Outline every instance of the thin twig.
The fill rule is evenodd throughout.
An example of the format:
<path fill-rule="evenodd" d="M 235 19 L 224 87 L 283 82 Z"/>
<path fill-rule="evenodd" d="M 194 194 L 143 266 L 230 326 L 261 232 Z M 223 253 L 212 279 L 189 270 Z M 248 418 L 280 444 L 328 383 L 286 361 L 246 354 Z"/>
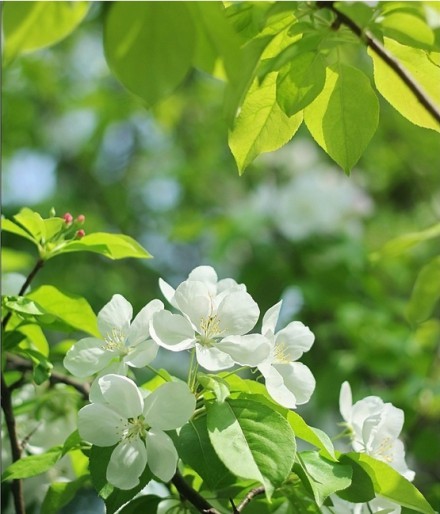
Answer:
<path fill-rule="evenodd" d="M 23 296 L 35 276 L 38 272 L 43 266 L 45 261 L 41 259 L 38 259 L 34 267 L 28 276 L 26 280 L 19 291 L 18 296 Z M 10 310 L 5 316 L 2 322 L 2 327 L 4 331 L 8 322 L 11 317 L 12 313 Z"/>
<path fill-rule="evenodd" d="M 330 1 L 321 1 L 316 4 L 321 8 L 327 8 L 334 12 L 340 22 L 351 30 L 355 34 L 383 60 L 400 78 L 411 91 L 420 103 L 431 115 L 440 124 L 440 109 L 436 106 L 410 74 L 391 53 L 388 52 L 384 46 L 367 31 L 362 30 L 356 23 L 334 6 L 334 2 Z"/>
<path fill-rule="evenodd" d="M 251 502 L 253 498 L 257 496 L 265 493 L 265 489 L 264 486 L 258 486 L 250 491 L 240 503 L 237 507 L 233 507 L 235 508 L 234 512 L 241 513 L 246 506 Z"/>
<path fill-rule="evenodd" d="M 174 476 L 171 481 L 174 485 L 182 497 L 189 501 L 192 505 L 198 509 L 200 513 L 205 514 L 220 514 L 209 502 L 188 484 L 178 470 Z"/>

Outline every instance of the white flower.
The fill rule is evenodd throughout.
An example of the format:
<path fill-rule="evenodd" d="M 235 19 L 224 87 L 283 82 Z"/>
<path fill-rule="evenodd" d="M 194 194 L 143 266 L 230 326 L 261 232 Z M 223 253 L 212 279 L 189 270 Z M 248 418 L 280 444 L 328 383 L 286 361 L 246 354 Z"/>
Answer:
<path fill-rule="evenodd" d="M 213 371 L 231 367 L 236 363 L 241 365 L 256 366 L 268 356 L 271 347 L 265 338 L 258 334 L 241 337 L 252 329 L 258 320 L 259 308 L 243 286 L 230 279 L 217 281 L 217 275 L 211 267 L 203 266 L 194 270 L 186 281 L 182 282 L 175 290 L 162 281 L 160 287 L 172 305 L 183 314 L 173 314 L 165 310 L 156 314 L 150 324 L 150 332 L 154 340 L 160 345 L 172 351 L 179 351 L 195 347 L 198 363 L 206 369 Z"/>
<path fill-rule="evenodd" d="M 118 375 L 110 374 L 97 379 L 98 384 L 90 398 L 92 403 L 79 410 L 78 430 L 82 438 L 97 446 L 103 447 L 117 445 L 113 451 L 107 468 L 106 477 L 109 483 L 120 489 L 130 490 L 137 485 L 147 463 L 154 475 L 165 482 L 170 481 L 175 472 L 178 459 L 177 452 L 171 439 L 164 431 L 176 429 L 185 424 L 193 414 L 196 400 L 186 384 L 174 382 L 164 384 L 150 394 L 144 399 L 139 389 L 131 379 Z"/>
<path fill-rule="evenodd" d="M 336 495 L 331 495 L 330 497 L 333 503 L 333 507 L 322 507 L 324 513 L 335 514 L 370 514 L 374 513 L 385 514 L 401 514 L 401 506 L 385 498 L 379 496 L 379 497 L 374 498 L 367 503 L 353 503 L 343 500 Z"/>
<path fill-rule="evenodd" d="M 127 373 L 127 366 L 138 367 L 147 366 L 156 356 L 159 347 L 151 338 L 149 334 L 149 323 L 154 314 L 164 308 L 163 303 L 158 300 L 151 301 L 142 309 L 131 323 L 133 311 L 131 304 L 122 296 L 117 294 L 112 297 L 111 301 L 104 306 L 98 314 L 98 327 L 103 339 L 88 337 L 80 340 L 71 347 L 64 360 L 64 365 L 74 376 L 83 377 L 92 375 L 105 369 L 109 370 L 116 362 L 118 373 L 123 374 Z"/>
<path fill-rule="evenodd" d="M 409 480 L 413 480 L 415 473 L 407 468 L 403 443 L 398 439 L 404 423 L 404 414 L 402 410 L 395 407 L 390 403 L 384 403 L 379 397 L 369 396 L 357 402 L 353 405 L 351 389 L 348 382 L 344 382 L 341 387 L 340 398 L 340 411 L 343 418 L 352 432 L 352 446 L 355 451 L 365 453 L 377 459 L 387 463 L 402 475 Z"/>
<path fill-rule="evenodd" d="M 270 342 L 271 350 L 269 358 L 257 367 L 265 378 L 267 390 L 274 400 L 286 408 L 294 408 L 298 405 L 306 403 L 310 399 L 315 387 L 315 380 L 309 368 L 303 364 L 296 361 L 306 352 L 310 349 L 314 341 L 314 336 L 308 327 L 298 321 L 291 322 L 283 329 L 275 333 L 277 323 L 281 306 L 281 301 L 268 310 L 263 318 L 262 327 L 262 335 Z"/>

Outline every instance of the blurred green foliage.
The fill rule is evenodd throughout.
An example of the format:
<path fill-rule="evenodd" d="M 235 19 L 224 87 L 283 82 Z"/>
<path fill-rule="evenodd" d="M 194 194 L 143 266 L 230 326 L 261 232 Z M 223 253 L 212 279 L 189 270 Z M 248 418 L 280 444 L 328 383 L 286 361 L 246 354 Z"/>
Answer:
<path fill-rule="evenodd" d="M 213 264 L 221 277 L 230 276 L 244 283 L 264 311 L 285 295 L 287 318 L 303 320 L 316 335 L 315 345 L 304 359 L 317 379 L 317 390 L 303 414 L 316 426 L 320 422 L 331 433 L 338 419 L 337 402 L 341 381 L 350 380 L 357 399 L 373 393 L 405 410 L 408 464 L 416 471 L 415 483 L 435 508 L 440 505 L 440 433 L 440 329 L 438 301 L 428 319 L 411 325 L 405 315 L 419 271 L 438 255 L 439 237 L 427 240 L 404 252 L 374 260 L 369 257 L 394 237 L 428 228 L 438 222 L 440 215 L 439 134 L 412 125 L 383 101 L 379 128 L 350 178 L 337 169 L 302 126 L 294 141 L 280 151 L 258 158 L 245 175 L 239 178 L 225 138 L 227 131 L 222 116 L 222 83 L 201 72 L 192 72 L 173 95 L 148 111 L 118 83 L 108 70 L 103 53 L 100 20 L 106 5 L 94 3 L 86 21 L 58 45 L 15 59 L 3 77 L 3 215 L 10 217 L 26 204 L 46 216 L 53 206 L 60 217 L 66 212 L 86 215 L 85 231 L 106 231 L 130 234 L 153 254 L 153 260 L 108 261 L 100 257 L 73 253 L 52 261 L 43 268 L 33 285 L 51 284 L 87 298 L 96 313 L 115 292 L 129 299 L 136 311 L 160 293 L 156 282 L 160 275 L 175 286 L 197 264 Z M 3 259 L 4 271 L 29 272 L 32 266 L 24 256 L 8 253 Z M 3 247 L 29 252 L 31 245 L 10 234 L 3 234 Z M 332 221 L 324 232 L 318 229 L 322 213 Z M 336 181 L 342 196 L 327 194 L 328 187 Z M 312 176 L 322 191 L 305 185 Z M 50 342 L 55 345 L 62 339 L 55 334 Z M 283 191 L 292 193 L 279 203 Z"/>

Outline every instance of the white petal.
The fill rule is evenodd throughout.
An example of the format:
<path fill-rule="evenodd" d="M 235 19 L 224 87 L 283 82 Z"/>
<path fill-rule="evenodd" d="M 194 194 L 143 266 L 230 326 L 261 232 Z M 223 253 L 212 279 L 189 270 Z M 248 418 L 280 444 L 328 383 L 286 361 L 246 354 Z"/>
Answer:
<path fill-rule="evenodd" d="M 352 394 L 349 382 L 344 381 L 341 387 L 339 399 L 339 406 L 340 412 L 343 418 L 347 423 L 351 424 L 352 410 Z"/>
<path fill-rule="evenodd" d="M 308 327 L 301 322 L 297 321 L 290 323 L 283 329 L 278 332 L 275 336 L 275 345 L 283 347 L 283 356 L 289 361 L 293 361 L 297 360 L 306 352 L 310 349 L 313 344 L 315 337 Z"/>
<path fill-rule="evenodd" d="M 78 427 L 79 433 L 83 439 L 97 446 L 112 446 L 120 441 L 123 428 L 126 422 L 119 414 L 107 406 L 98 403 L 96 404 L 90 404 L 82 408 L 78 414 Z"/>
<path fill-rule="evenodd" d="M 133 313 L 131 304 L 121 295 L 115 293 L 110 302 L 105 305 L 98 314 L 97 318 L 98 320 L 98 325 L 100 332 L 105 339 L 111 333 L 113 329 L 118 329 L 124 334 L 128 333 L 129 328 Z"/>
<path fill-rule="evenodd" d="M 198 266 L 191 271 L 188 277 L 188 280 L 204 282 L 212 284 L 217 284 L 218 279 L 217 274 L 214 269 L 210 266 Z"/>
<path fill-rule="evenodd" d="M 143 398 L 136 384 L 129 378 L 122 376 L 113 374 L 109 374 L 98 379 L 98 383 L 104 400 L 110 407 L 126 419 L 139 416 L 142 412 L 143 408 Z"/>
<path fill-rule="evenodd" d="M 234 279 L 230 278 L 220 280 L 217 284 L 217 294 L 224 293 L 222 292 L 242 291 L 246 292 L 246 286 L 243 284 L 238 284 Z"/>
<path fill-rule="evenodd" d="M 196 343 L 196 355 L 198 363 L 204 368 L 211 371 L 216 371 L 226 369 L 232 367 L 234 364 L 234 360 L 226 353 L 218 349 L 214 346 L 210 347 L 206 347 Z"/>
<path fill-rule="evenodd" d="M 71 347 L 64 358 L 63 364 L 66 369 L 75 376 L 80 377 L 86 377 L 94 374 L 107 366 L 112 359 L 116 354 L 102 348 L 106 344 L 102 340 L 95 338 L 85 338 L 80 340 Z"/>
<path fill-rule="evenodd" d="M 178 459 L 178 454 L 170 437 L 160 430 L 151 429 L 147 434 L 146 439 L 146 443 L 148 458 L 148 463 L 151 470 L 158 478 L 165 482 L 169 482 L 175 473 Z"/>
<path fill-rule="evenodd" d="M 259 316 L 259 309 L 257 304 L 247 292 L 241 291 L 236 292 L 232 292 L 225 297 L 221 302 L 218 308 L 218 317 L 223 336 L 236 335 L 243 335 L 250 331 L 255 325 Z"/>
<path fill-rule="evenodd" d="M 163 295 L 170 304 L 175 307 L 176 306 L 174 300 L 175 289 L 161 278 L 159 278 L 159 286 Z"/>
<path fill-rule="evenodd" d="M 364 444 L 368 444 L 373 428 L 379 423 L 380 415 L 384 406 L 384 402 L 379 397 L 373 396 L 368 396 L 356 402 L 352 408 L 351 421 L 351 425 L 354 431 L 356 439 Z"/>
<path fill-rule="evenodd" d="M 182 382 L 168 382 L 155 390 L 148 396 L 144 400 L 144 416 L 147 423 L 153 428 L 163 430 L 172 430 L 182 426 L 187 422 L 194 413 L 196 401 L 194 396 L 186 384 Z"/>
<path fill-rule="evenodd" d="M 164 309 L 163 303 L 159 300 L 155 299 L 150 302 L 138 313 L 130 327 L 127 339 L 127 346 L 133 346 L 143 341 L 149 340 L 149 324 L 154 314 Z"/>
<path fill-rule="evenodd" d="M 135 346 L 131 346 L 128 354 L 124 358 L 124 362 L 130 366 L 139 368 L 143 367 L 147 365 L 154 360 L 158 352 L 159 347 L 156 342 L 151 339 L 141 342 Z"/>
<path fill-rule="evenodd" d="M 235 363 L 246 366 L 254 367 L 265 361 L 270 355 L 272 347 L 270 340 L 259 334 L 250 334 L 242 336 L 229 336 L 216 344 L 216 348 L 226 353 L 231 356 Z"/>
<path fill-rule="evenodd" d="M 137 438 L 130 441 L 125 441 L 119 444 L 114 450 L 112 454 L 107 468 L 106 477 L 109 483 L 118 488 L 124 490 L 128 490 L 133 488 L 139 483 L 139 479 L 145 468 L 147 461 L 147 451 L 144 442 Z"/>
<path fill-rule="evenodd" d="M 156 342 L 160 346 L 172 351 L 179 351 L 188 349 L 194 346 L 195 342 L 195 333 L 189 321 L 179 314 L 173 314 L 168 311 L 164 310 L 155 314 L 150 324 L 150 332 L 151 336 Z"/>
<path fill-rule="evenodd" d="M 388 463 L 397 471 L 409 481 L 413 481 L 415 476 L 415 472 L 409 469 L 405 461 L 405 452 L 403 443 L 398 439 L 393 442 L 392 448 L 390 454 L 392 457 L 392 461 Z"/>
<path fill-rule="evenodd" d="M 269 365 L 265 364 L 259 367 L 266 381 L 266 387 L 270 395 L 281 405 L 287 408 L 294 408 L 298 405 L 306 403 L 310 399 L 315 387 L 315 380 L 309 368 L 302 363 L 294 362 L 295 363 Z"/>
<path fill-rule="evenodd" d="M 213 292 L 209 290 L 209 285 L 202 282 L 188 280 L 179 285 L 174 296 L 178 309 L 187 316 L 192 323 L 199 329 L 201 321 L 212 314 L 213 306 Z"/>
<path fill-rule="evenodd" d="M 385 403 L 381 416 L 380 422 L 378 426 L 378 433 L 380 433 L 381 437 L 392 439 L 397 439 L 399 436 L 402 430 L 404 422 L 404 414 L 403 410 L 398 408 L 394 406 L 390 403 Z"/>
<path fill-rule="evenodd" d="M 279 315 L 281 309 L 282 301 L 280 301 L 269 309 L 268 309 L 263 318 L 262 323 L 262 335 L 266 335 L 267 332 L 271 331 L 271 333 L 275 333 L 275 331 Z"/>

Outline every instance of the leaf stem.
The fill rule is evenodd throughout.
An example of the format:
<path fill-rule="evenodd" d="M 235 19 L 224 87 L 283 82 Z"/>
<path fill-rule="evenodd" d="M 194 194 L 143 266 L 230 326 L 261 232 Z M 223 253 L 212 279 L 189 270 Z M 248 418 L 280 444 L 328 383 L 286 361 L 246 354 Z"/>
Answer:
<path fill-rule="evenodd" d="M 205 514 L 220 514 L 209 502 L 194 489 L 185 481 L 183 477 L 178 470 L 174 476 L 171 481 L 178 491 L 182 497 L 189 501 L 192 505 L 198 509 L 200 513 Z"/>
<path fill-rule="evenodd" d="M 160 371 L 149 365 L 148 365 L 145 367 L 161 378 L 166 382 L 170 381 L 169 380 L 168 377 L 164 376 Z"/>
<path fill-rule="evenodd" d="M 345 25 L 381 58 L 399 77 L 415 96 L 419 102 L 431 115 L 440 124 L 440 110 L 426 94 L 412 76 L 400 63 L 392 54 L 388 52 L 384 46 L 367 31 L 365 31 L 347 16 L 336 8 L 333 1 L 318 1 L 316 5 L 320 8 L 327 8 L 334 12 L 341 24 Z"/>

